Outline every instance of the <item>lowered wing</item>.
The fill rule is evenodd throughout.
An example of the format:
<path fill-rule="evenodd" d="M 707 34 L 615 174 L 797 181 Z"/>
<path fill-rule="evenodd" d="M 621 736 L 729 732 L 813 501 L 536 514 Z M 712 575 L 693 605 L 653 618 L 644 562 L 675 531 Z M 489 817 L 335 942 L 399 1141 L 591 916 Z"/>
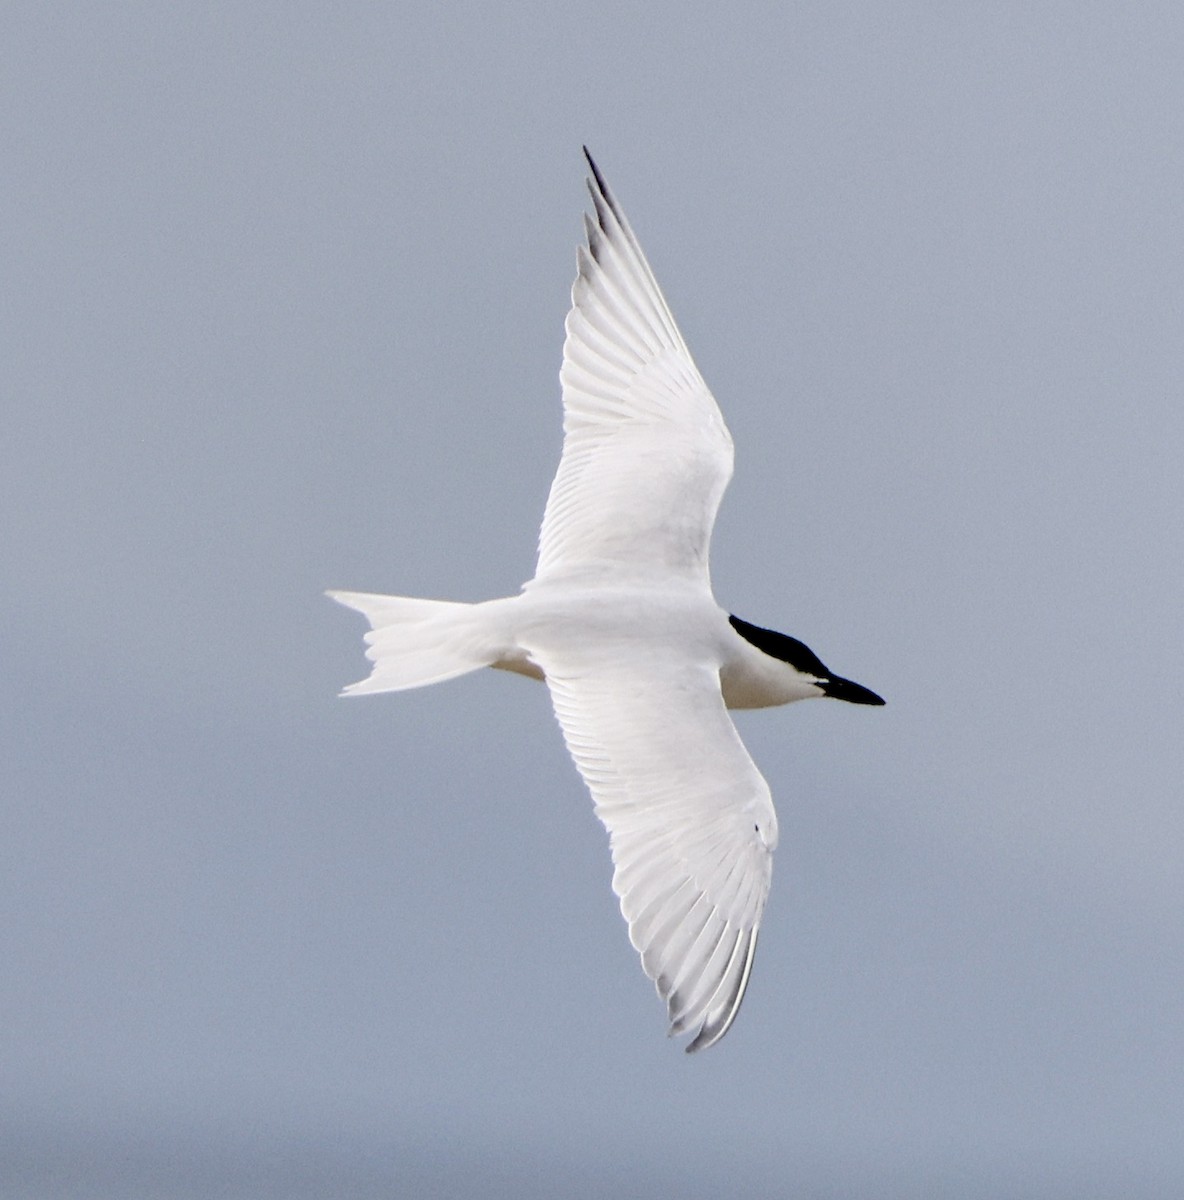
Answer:
<path fill-rule="evenodd" d="M 614 866 L 613 887 L 645 971 L 667 1005 L 672 1035 L 695 1031 L 688 1052 L 708 1047 L 725 1034 L 737 1014 L 747 984 L 769 883 L 778 827 L 768 787 L 743 745 L 725 709 L 716 670 L 707 664 L 677 660 L 667 649 L 636 650 L 623 662 L 591 649 L 553 653 L 532 647 L 531 654 L 544 670 L 567 745 L 595 801 L 596 812 L 609 831 Z"/>

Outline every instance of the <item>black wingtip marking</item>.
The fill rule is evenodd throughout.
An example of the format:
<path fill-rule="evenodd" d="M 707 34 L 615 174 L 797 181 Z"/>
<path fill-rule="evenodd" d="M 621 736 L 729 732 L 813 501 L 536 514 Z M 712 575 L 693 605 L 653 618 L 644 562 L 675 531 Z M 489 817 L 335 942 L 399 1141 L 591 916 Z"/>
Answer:
<path fill-rule="evenodd" d="M 611 213 L 619 225 L 625 224 L 614 197 L 609 188 L 605 179 L 585 145 L 583 151 L 593 178 L 588 181 L 593 200 L 597 210 L 598 224 L 607 231 L 604 215 L 604 209 Z"/>
<path fill-rule="evenodd" d="M 586 145 L 581 148 L 597 184 L 602 192 L 606 191 L 605 183 L 597 165 Z"/>

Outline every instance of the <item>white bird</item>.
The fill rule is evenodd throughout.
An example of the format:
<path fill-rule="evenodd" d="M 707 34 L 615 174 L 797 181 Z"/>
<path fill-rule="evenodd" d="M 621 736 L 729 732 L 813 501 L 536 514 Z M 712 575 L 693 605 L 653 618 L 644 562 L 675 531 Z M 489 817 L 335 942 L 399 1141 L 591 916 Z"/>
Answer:
<path fill-rule="evenodd" d="M 610 835 L 615 889 L 631 940 L 667 1008 L 671 1034 L 694 1032 L 688 1051 L 710 1047 L 726 1033 L 736 1016 L 749 978 L 778 835 L 771 795 L 726 711 L 828 696 L 858 704 L 883 705 L 876 693 L 832 673 L 802 642 L 732 617 L 714 601 L 708 570 L 709 541 L 718 506 L 733 469 L 733 443 L 716 402 L 700 375 L 633 231 L 586 148 L 595 218 L 585 215 L 587 245 L 580 247 L 560 373 L 564 410 L 564 448 L 543 517 L 535 575 L 516 596 L 470 604 L 338 591 L 327 594 L 368 617 L 371 675 L 342 692 L 351 695 L 396 691 L 437 683 L 488 665 L 546 681 L 567 745 Z"/>

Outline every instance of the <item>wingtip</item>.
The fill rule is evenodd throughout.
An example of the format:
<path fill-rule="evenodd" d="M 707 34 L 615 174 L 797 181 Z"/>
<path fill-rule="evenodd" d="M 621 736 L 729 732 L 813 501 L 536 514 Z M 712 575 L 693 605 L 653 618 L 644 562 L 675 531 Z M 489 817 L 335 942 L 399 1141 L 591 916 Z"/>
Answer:
<path fill-rule="evenodd" d="M 743 960 L 739 973 L 723 1002 L 713 1006 L 709 1002 L 694 1037 L 684 1048 L 685 1053 L 694 1054 L 713 1046 L 727 1034 L 738 1016 L 747 988 L 755 956 L 758 931 L 754 929 L 741 935 L 733 955 L 733 962 L 743 946 Z M 686 1025 L 676 1021 L 671 1026 L 671 1032 L 685 1031 Z M 719 988 L 727 983 L 726 975 L 731 969 L 731 961 Z"/>
<path fill-rule="evenodd" d="M 596 187 L 603 196 L 608 196 L 608 189 L 604 179 L 596 163 L 586 145 L 583 145 L 582 149 L 595 183 Z"/>

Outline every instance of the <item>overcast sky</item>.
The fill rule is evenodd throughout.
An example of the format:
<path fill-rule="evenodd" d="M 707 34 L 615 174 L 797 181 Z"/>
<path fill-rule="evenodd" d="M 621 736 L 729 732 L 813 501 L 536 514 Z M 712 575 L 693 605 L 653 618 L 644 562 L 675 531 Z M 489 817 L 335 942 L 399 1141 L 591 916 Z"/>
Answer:
<path fill-rule="evenodd" d="M 269 4 L 237 3 L 6 4 L 0 17 L 2 344 L 0 351 L 0 762 L 0 1192 L 24 1198 L 604 1197 L 1159 1199 L 1184 1195 L 1184 804 L 1184 488 L 1183 17 L 1177 3 Z M 587 141 L 630 217 L 736 440 L 737 473 L 715 532 L 715 592 L 731 612 L 802 638 L 830 665 L 887 697 L 883 711 L 826 703 L 738 715 L 740 731 L 773 791 L 783 827 L 771 901 L 745 1009 L 723 1043 L 690 1060 L 671 1042 L 611 897 L 608 846 L 538 684 L 491 671 L 407 695 L 340 701 L 335 691 L 365 673 L 359 619 L 322 598 L 327 586 L 475 600 L 510 593 L 531 574 L 537 526 L 561 442 L 558 360 L 585 194 L 579 144 Z"/>

